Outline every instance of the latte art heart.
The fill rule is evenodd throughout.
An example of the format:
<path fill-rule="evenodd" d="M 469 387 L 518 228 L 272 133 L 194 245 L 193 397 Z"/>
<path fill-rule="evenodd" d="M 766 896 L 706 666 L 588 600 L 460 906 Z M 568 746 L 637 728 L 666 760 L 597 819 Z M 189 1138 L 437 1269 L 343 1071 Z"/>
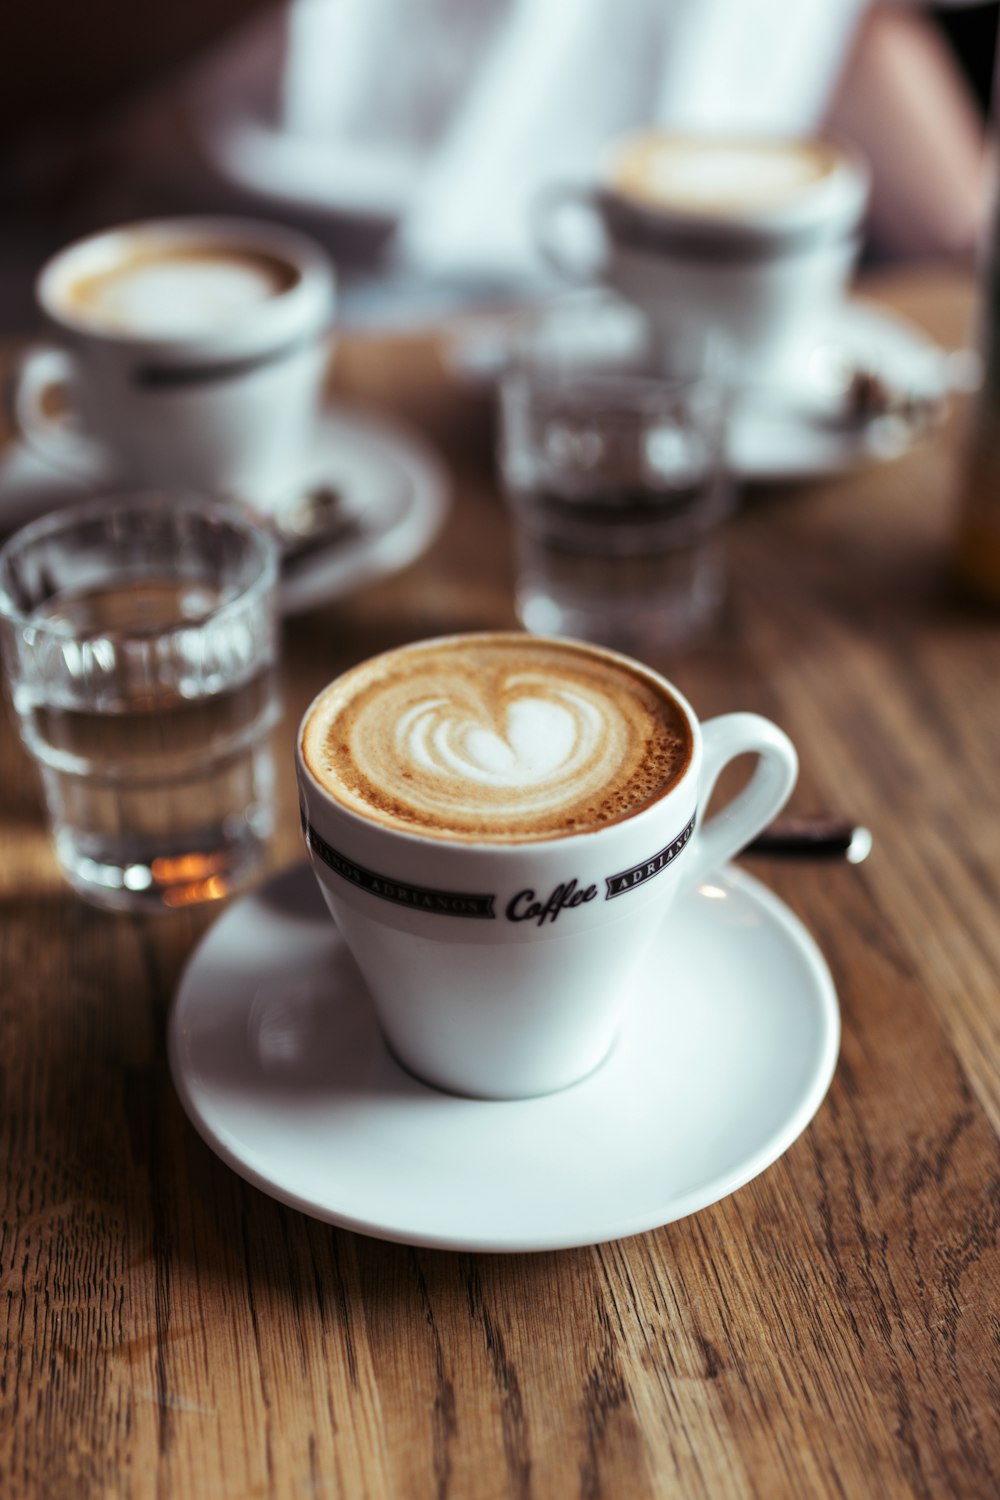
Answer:
<path fill-rule="evenodd" d="M 416 705 L 402 716 L 396 731 L 396 753 L 401 763 L 411 761 L 428 775 L 471 782 L 482 787 L 507 788 L 521 793 L 558 777 L 572 780 L 594 753 L 604 727 L 601 711 L 581 694 L 541 681 L 534 684 L 536 696 L 512 697 L 501 725 L 493 726 L 485 703 L 476 716 L 466 715 L 447 699 L 437 698 Z M 532 679 L 523 677 L 511 682 L 510 691 L 531 693 Z"/>
<path fill-rule="evenodd" d="M 472 636 L 393 652 L 348 674 L 320 697 L 307 723 L 302 747 L 309 768 L 331 794 L 352 808 L 383 823 L 431 836 L 517 841 L 564 836 L 620 820 L 662 793 L 690 757 L 690 736 L 679 706 L 645 677 L 612 659 L 584 648 L 519 636 Z"/>

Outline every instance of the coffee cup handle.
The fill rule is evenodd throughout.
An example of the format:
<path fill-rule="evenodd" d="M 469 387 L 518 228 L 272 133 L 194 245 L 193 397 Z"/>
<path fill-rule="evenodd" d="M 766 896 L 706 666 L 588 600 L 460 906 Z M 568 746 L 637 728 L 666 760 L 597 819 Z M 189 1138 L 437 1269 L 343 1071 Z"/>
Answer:
<path fill-rule="evenodd" d="M 75 417 L 55 414 L 51 409 L 52 398 L 73 389 L 74 362 L 70 353 L 57 345 L 40 343 L 30 346 L 17 360 L 9 380 L 7 402 L 11 421 L 26 443 L 45 463 L 67 474 L 76 475 L 94 468 L 97 446 L 76 424 Z"/>
<path fill-rule="evenodd" d="M 703 723 L 703 763 L 699 787 L 699 814 L 692 842 L 693 857 L 688 868 L 688 880 L 697 883 L 717 871 L 751 842 L 776 816 L 788 801 L 797 779 L 798 759 L 794 746 L 782 730 L 764 717 L 750 713 L 733 713 Z M 759 757 L 748 784 L 719 811 L 706 818 L 705 813 L 719 775 L 733 759 L 748 752 Z"/>
<path fill-rule="evenodd" d="M 602 275 L 609 261 L 609 242 L 600 221 L 596 195 L 586 187 L 570 184 L 554 184 L 540 193 L 533 206 L 533 227 L 536 247 L 547 265 L 567 280 L 580 283 L 590 282 Z M 570 250 L 566 226 L 575 219 L 577 247 Z M 582 228 L 584 240 L 590 240 L 589 247 L 580 244 Z"/>

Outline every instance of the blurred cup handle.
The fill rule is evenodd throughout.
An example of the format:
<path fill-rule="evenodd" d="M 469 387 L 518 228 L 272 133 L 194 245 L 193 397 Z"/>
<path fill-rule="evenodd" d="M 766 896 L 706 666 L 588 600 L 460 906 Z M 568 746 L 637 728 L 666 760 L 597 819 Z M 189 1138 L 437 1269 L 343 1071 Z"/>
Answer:
<path fill-rule="evenodd" d="M 16 362 L 10 376 L 7 392 L 7 403 L 12 423 L 29 447 L 46 463 L 65 473 L 76 475 L 94 468 L 97 445 L 81 431 L 73 414 L 69 392 L 73 389 L 74 363 L 71 355 L 57 345 L 41 344 L 31 345 Z"/>
<path fill-rule="evenodd" d="M 579 283 L 592 281 L 601 277 L 611 256 L 609 240 L 601 219 L 598 201 L 595 194 L 585 187 L 571 184 L 557 185 L 546 188 L 534 202 L 532 216 L 535 244 L 546 264 L 567 280 Z"/>

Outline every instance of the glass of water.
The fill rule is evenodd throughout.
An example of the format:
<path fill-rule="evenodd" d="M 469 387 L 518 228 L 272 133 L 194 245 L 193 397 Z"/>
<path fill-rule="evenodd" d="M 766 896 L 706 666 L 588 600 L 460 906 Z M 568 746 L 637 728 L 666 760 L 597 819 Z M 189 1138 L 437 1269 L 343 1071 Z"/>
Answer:
<path fill-rule="evenodd" d="M 274 775 L 270 736 L 280 712 L 277 684 L 276 549 L 268 534 L 239 514 L 192 497 L 125 496 L 81 504 L 31 523 L 0 549 L 0 626 L 7 686 L 23 741 L 39 766 L 59 862 L 72 888 L 97 905 L 124 910 L 177 908 L 223 897 L 258 873 L 266 855 L 274 820 Z"/>
<path fill-rule="evenodd" d="M 517 534 L 517 615 L 535 633 L 566 635 L 610 646 L 641 658 L 702 640 L 718 617 L 725 590 L 722 523 L 732 510 L 733 494 L 725 466 L 727 400 L 723 383 L 702 371 L 672 373 L 660 347 L 620 340 L 614 364 L 599 363 L 591 311 L 574 307 L 549 314 L 520 351 L 501 383 L 500 464 Z"/>

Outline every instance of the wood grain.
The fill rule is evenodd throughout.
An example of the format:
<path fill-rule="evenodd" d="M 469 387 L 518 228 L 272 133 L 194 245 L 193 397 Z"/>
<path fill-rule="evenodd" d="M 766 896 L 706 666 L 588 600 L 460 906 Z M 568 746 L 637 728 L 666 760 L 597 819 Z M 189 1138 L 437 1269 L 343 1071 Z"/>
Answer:
<path fill-rule="evenodd" d="M 841 812 L 874 828 L 875 850 L 865 866 L 753 866 L 806 921 L 828 956 L 841 996 L 844 1050 L 829 1097 L 805 1135 L 762 1177 L 699 1216 L 623 1242 L 558 1254 L 500 1257 L 415 1250 L 337 1231 L 275 1204 L 224 1168 L 185 1123 L 163 1054 L 167 1008 L 185 958 L 214 913 L 120 919 L 84 908 L 58 882 L 29 769 L 9 727 L 0 739 L 0 1101 L 0 1493 L 8 1500 L 72 1497 L 309 1496 L 476 1500 L 919 1497 L 995 1497 L 1000 1469 L 1000 994 L 1000 792 L 997 785 L 999 620 L 971 611 L 951 592 L 947 570 L 959 426 L 955 422 L 900 462 L 841 479 L 750 496 L 731 532 L 732 601 L 723 636 L 710 647 L 663 663 L 704 714 L 744 706 L 774 715 L 799 743 L 804 772 L 793 810 Z M 381 647 L 438 630 L 512 623 L 510 537 L 492 482 L 489 408 L 447 387 L 428 339 L 348 345 L 337 375 L 342 388 L 418 422 L 449 457 L 457 490 L 453 520 L 427 557 L 398 578 L 288 624 L 285 722 L 280 732 L 283 820 L 275 864 L 299 857 L 289 750 L 300 711 L 333 672 Z M 973 302 L 968 284 L 928 273 L 871 287 L 949 343 L 961 340 Z"/>

